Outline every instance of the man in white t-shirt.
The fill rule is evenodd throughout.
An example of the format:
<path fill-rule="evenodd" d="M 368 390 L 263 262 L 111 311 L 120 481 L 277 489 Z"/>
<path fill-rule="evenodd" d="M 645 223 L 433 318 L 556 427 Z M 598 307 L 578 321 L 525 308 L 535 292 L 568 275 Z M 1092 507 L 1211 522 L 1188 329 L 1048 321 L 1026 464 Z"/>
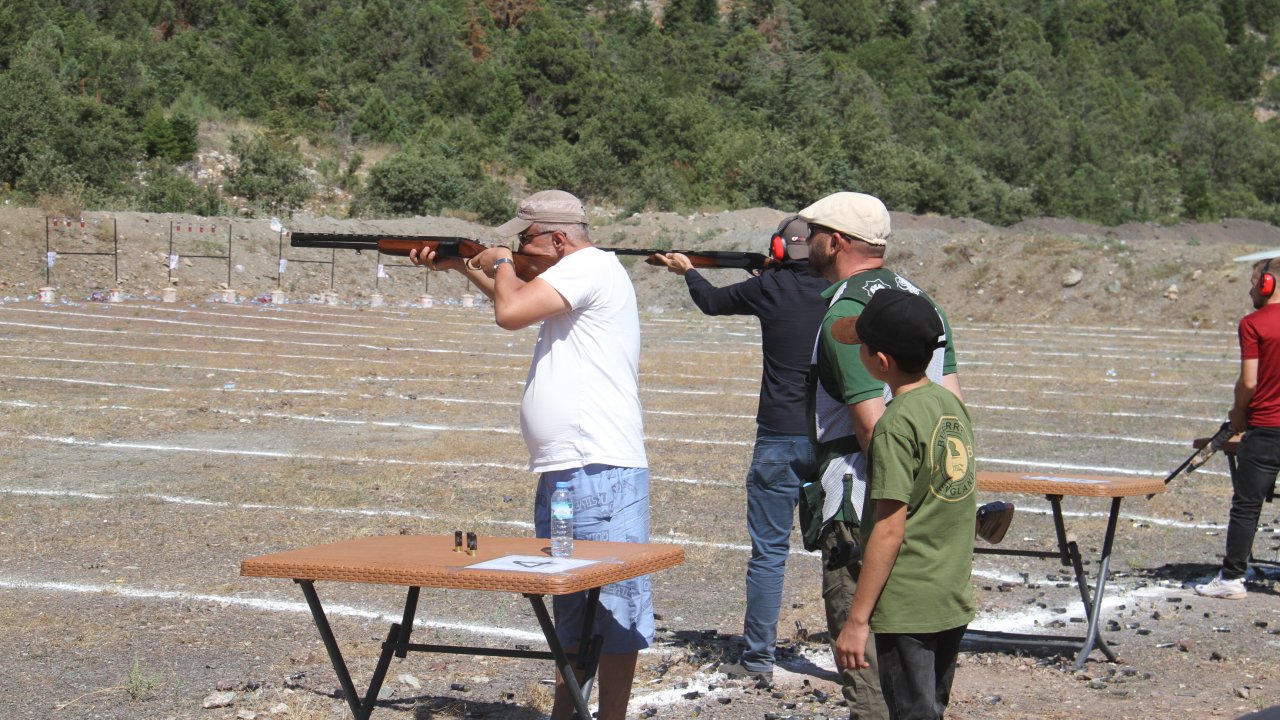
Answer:
<path fill-rule="evenodd" d="M 595 248 L 589 241 L 585 209 L 579 199 L 558 189 L 534 193 L 519 204 L 517 217 L 497 228 L 498 236 L 518 236 L 520 254 L 554 261 L 546 271 L 527 282 L 517 277 L 510 248 L 495 246 L 468 260 L 411 254 L 411 261 L 437 269 L 457 269 L 494 301 L 496 324 L 511 331 L 542 322 L 521 405 L 521 430 L 530 453 L 530 471 L 541 473 L 535 504 L 537 537 L 549 537 L 549 497 L 558 481 L 570 481 L 574 489 L 575 539 L 647 543 L 649 534 L 649 480 L 638 389 L 640 335 L 636 298 L 628 275 L 615 256 Z M 639 650 L 652 643 L 655 624 L 648 576 L 603 587 L 596 628 L 604 639 L 599 671 L 599 720 L 624 719 Z M 578 644 L 586 593 L 553 597 L 558 637 L 570 650 Z M 571 717 L 573 707 L 561 680 L 557 683 L 554 720 Z"/>

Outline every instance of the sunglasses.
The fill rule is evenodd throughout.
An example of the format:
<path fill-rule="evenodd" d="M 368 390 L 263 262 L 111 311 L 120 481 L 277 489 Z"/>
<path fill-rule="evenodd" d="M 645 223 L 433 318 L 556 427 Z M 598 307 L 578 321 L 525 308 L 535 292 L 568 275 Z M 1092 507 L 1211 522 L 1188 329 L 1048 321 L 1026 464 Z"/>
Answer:
<path fill-rule="evenodd" d="M 532 235 L 521 234 L 517 236 L 518 241 L 520 248 L 535 241 L 539 237 L 557 232 L 556 230 L 552 230 L 532 234 Z"/>

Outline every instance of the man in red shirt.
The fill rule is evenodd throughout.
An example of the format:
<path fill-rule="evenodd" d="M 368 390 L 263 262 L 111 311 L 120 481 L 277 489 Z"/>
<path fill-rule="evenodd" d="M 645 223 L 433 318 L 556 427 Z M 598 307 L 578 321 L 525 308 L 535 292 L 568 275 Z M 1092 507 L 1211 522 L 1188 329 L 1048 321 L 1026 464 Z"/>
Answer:
<path fill-rule="evenodd" d="M 1229 518 L 1225 556 L 1221 570 L 1212 581 L 1194 587 L 1198 595 L 1229 599 L 1242 599 L 1246 597 L 1244 581 L 1263 502 L 1280 474 L 1280 293 L 1276 293 L 1277 276 L 1271 270 L 1272 259 L 1254 264 L 1249 293 L 1256 311 L 1242 318 L 1238 331 L 1241 350 L 1241 368 L 1234 392 L 1234 403 L 1228 417 L 1235 432 L 1245 432 L 1237 452 L 1237 468 L 1233 478 L 1233 495 Z"/>

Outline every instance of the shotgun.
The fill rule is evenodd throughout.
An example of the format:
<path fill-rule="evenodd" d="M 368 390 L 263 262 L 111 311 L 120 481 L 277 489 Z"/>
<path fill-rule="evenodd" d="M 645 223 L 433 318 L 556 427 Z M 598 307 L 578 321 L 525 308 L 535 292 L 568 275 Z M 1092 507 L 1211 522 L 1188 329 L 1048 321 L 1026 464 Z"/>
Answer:
<path fill-rule="evenodd" d="M 459 257 L 468 259 L 478 255 L 488 247 L 474 239 L 456 236 L 396 235 L 309 232 L 292 232 L 290 245 L 294 247 L 352 249 L 360 253 L 367 251 L 376 251 L 382 254 L 396 256 L 408 256 L 412 250 L 434 250 L 439 257 Z M 555 257 L 525 255 L 513 252 L 514 268 L 518 277 L 526 281 L 532 280 L 556 262 Z"/>
<path fill-rule="evenodd" d="M 411 250 L 433 249 L 439 257 L 472 258 L 488 247 L 474 239 L 454 236 L 394 235 L 306 232 L 292 232 L 290 246 L 299 247 L 353 249 L 358 252 L 373 251 L 395 256 L 408 256 Z M 644 256 L 649 265 L 662 265 L 654 256 L 672 252 L 679 252 L 688 256 L 694 268 L 739 268 L 752 272 L 761 270 L 774 264 L 761 253 L 733 251 L 689 251 L 600 247 L 603 251 L 625 256 Z M 526 281 L 532 280 L 556 262 L 555 257 L 514 254 L 514 263 L 517 276 Z"/>
<path fill-rule="evenodd" d="M 1229 439 L 1234 435 L 1230 422 L 1224 422 L 1212 438 L 1202 447 L 1195 451 L 1192 455 L 1165 478 L 1164 484 L 1167 485 L 1182 472 L 1191 473 L 1207 462 L 1222 446 Z M 1152 499 L 1153 495 L 1148 495 L 1148 499 Z"/>

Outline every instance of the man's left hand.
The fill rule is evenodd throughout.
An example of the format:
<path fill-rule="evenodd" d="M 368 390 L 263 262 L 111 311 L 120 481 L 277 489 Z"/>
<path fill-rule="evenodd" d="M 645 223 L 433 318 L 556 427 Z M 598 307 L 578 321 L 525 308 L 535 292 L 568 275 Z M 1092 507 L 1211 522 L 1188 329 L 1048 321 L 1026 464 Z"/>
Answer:
<path fill-rule="evenodd" d="M 689 258 L 685 255 L 681 253 L 655 253 L 652 257 L 665 266 L 671 272 L 682 276 L 693 267 Z"/>

